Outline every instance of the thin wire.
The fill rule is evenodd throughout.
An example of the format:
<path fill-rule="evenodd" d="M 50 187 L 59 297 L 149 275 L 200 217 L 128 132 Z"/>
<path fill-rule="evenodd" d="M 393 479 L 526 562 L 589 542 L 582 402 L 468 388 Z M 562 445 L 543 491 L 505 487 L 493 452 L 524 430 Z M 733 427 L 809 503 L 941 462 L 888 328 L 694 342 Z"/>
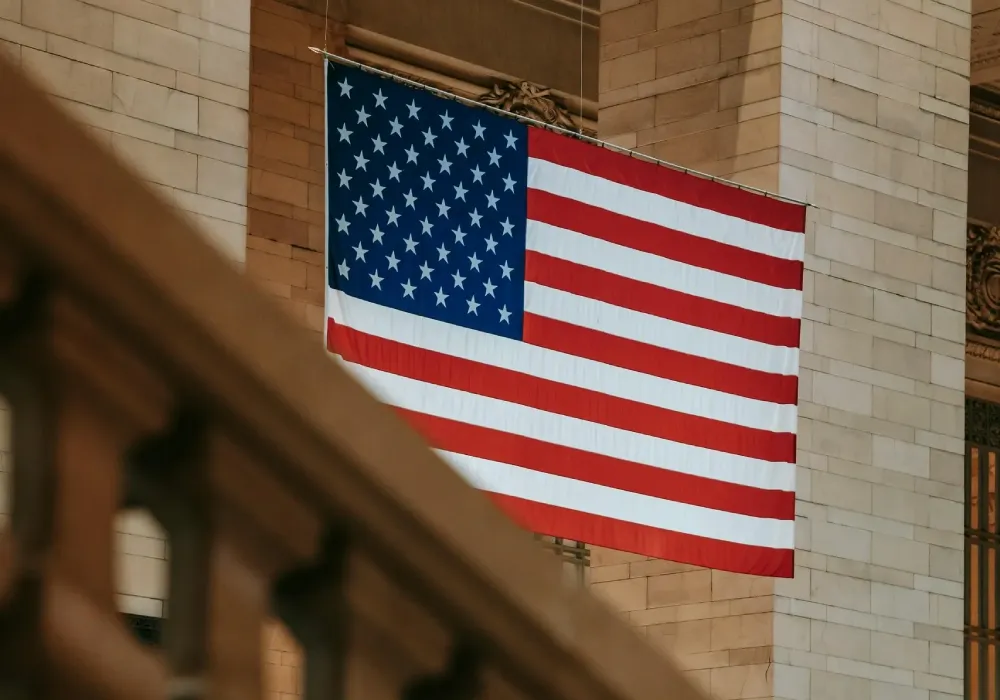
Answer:
<path fill-rule="evenodd" d="M 584 89 L 583 85 L 584 67 L 584 53 L 583 49 L 584 43 L 584 0 L 580 0 L 580 104 L 579 131 L 581 135 L 583 134 L 584 114 Z"/>
<path fill-rule="evenodd" d="M 324 53 L 327 53 L 328 30 L 329 16 L 329 0 L 326 0 L 325 12 L 324 19 L 324 40 L 323 49 Z"/>
<path fill-rule="evenodd" d="M 517 121 L 558 133 L 677 171 L 738 189 L 759 194 L 772 199 L 809 207 L 815 206 L 806 202 L 718 177 L 707 173 L 687 168 L 605 141 L 589 136 L 580 132 L 550 124 L 533 118 L 517 114 L 399 76 L 390 72 L 361 63 L 326 51 L 316 47 L 308 47 L 308 49 L 327 58 L 331 62 L 356 68 L 436 95 L 472 107 L 492 112 Z"/>

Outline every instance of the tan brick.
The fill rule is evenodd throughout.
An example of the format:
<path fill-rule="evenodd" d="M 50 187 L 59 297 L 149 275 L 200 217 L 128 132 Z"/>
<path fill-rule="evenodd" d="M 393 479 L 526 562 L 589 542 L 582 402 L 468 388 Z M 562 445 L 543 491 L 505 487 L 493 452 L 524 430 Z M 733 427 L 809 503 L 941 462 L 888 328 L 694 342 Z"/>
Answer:
<path fill-rule="evenodd" d="M 606 107 L 601 110 L 601 133 L 609 135 L 649 128 L 653 126 L 653 118 L 655 102 L 651 96 L 645 99 L 629 102 L 611 107 Z"/>
<path fill-rule="evenodd" d="M 880 0 L 879 5 L 881 11 L 879 28 L 887 33 L 930 47 L 935 46 L 937 33 L 937 23 L 933 17 L 921 12 L 887 0 Z"/>
<path fill-rule="evenodd" d="M 880 193 L 875 193 L 875 215 L 874 220 L 876 224 L 922 237 L 930 237 L 932 233 L 933 221 L 933 210 L 928 207 Z"/>
<path fill-rule="evenodd" d="M 27 26 L 80 41 L 87 44 L 104 48 L 111 48 L 114 40 L 113 13 L 76 0 L 29 0 L 22 3 L 22 22 Z"/>
<path fill-rule="evenodd" d="M 114 15 L 114 39 L 113 48 L 117 52 L 159 65 L 169 67 L 197 76 L 199 63 L 199 42 L 197 38 L 169 29 L 120 15 Z"/>
<path fill-rule="evenodd" d="M 248 116 L 245 111 L 235 107 L 199 97 L 199 135 L 238 146 L 244 147 L 248 146 L 249 134 Z"/>
<path fill-rule="evenodd" d="M 710 570 L 705 569 L 691 572 L 653 576 L 648 578 L 648 607 L 655 607 L 705 601 L 711 600 L 712 575 Z"/>
<path fill-rule="evenodd" d="M 198 132 L 198 98 L 157 84 L 143 81 L 121 74 L 115 74 L 113 82 L 113 98 L 112 109 L 132 117 L 193 133 Z"/>
<path fill-rule="evenodd" d="M 21 55 L 21 64 L 23 68 L 41 82 L 49 92 L 55 95 L 104 109 L 112 109 L 112 74 L 108 71 L 22 46 Z"/>
<path fill-rule="evenodd" d="M 602 88 L 606 90 L 612 90 L 650 80 L 656 77 L 657 54 L 653 49 L 633 53 L 601 64 L 602 78 Z"/>
<path fill-rule="evenodd" d="M 208 21 L 246 33 L 250 32 L 250 4 L 242 0 L 201 0 L 201 17 Z"/>
<path fill-rule="evenodd" d="M 745 56 L 781 46 L 781 15 L 776 15 L 756 21 L 744 23 L 734 27 L 721 30 L 720 59 L 724 61 L 733 58 Z"/>
<path fill-rule="evenodd" d="M 307 265 L 302 262 L 252 249 L 247 251 L 247 273 L 262 279 L 298 287 L 305 288 L 307 281 Z"/>
<path fill-rule="evenodd" d="M 0 19 L 8 20 L 19 24 L 22 20 L 22 0 L 0 0 Z"/>
<path fill-rule="evenodd" d="M 624 612 L 645 609 L 646 607 L 647 578 L 636 578 L 592 584 L 591 588 L 596 595 L 606 600 L 615 610 Z"/>
<path fill-rule="evenodd" d="M 718 109 L 719 99 L 719 84 L 715 82 L 710 82 L 656 96 L 655 101 L 655 124 L 663 124 L 686 118 L 713 112 Z M 608 110 L 601 110 L 601 124 L 603 129 L 604 112 Z"/>
<path fill-rule="evenodd" d="M 717 63 L 720 55 L 720 35 L 718 31 L 662 46 L 656 49 L 656 77 L 662 77 Z"/>
<path fill-rule="evenodd" d="M 720 82 L 719 93 L 719 109 L 725 109 L 743 106 L 776 97 L 780 94 L 780 87 L 781 65 L 774 65 L 725 78 Z"/>
<path fill-rule="evenodd" d="M 687 23 L 717 14 L 721 11 L 721 0 L 658 0 L 658 7 L 656 28 L 661 29 Z"/>
<path fill-rule="evenodd" d="M 818 83 L 817 106 L 843 116 L 870 124 L 876 124 L 877 114 L 878 97 L 873 93 L 858 89 L 849 85 L 820 77 Z"/>
<path fill-rule="evenodd" d="M 603 14 L 601 18 L 600 33 L 601 42 L 606 44 L 641 35 L 652 31 L 656 28 L 657 0 L 648 0 L 633 6 Z"/>
<path fill-rule="evenodd" d="M 250 63 L 250 56 L 248 52 L 232 48 L 213 42 L 201 40 L 200 44 L 199 59 L 199 76 L 209 80 L 242 89 L 247 89 L 249 85 Z"/>

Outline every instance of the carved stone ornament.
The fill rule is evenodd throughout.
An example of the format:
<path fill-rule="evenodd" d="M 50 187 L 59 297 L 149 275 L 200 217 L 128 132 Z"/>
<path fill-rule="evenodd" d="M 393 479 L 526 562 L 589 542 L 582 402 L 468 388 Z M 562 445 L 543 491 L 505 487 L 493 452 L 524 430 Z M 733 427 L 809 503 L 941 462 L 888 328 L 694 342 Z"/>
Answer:
<path fill-rule="evenodd" d="M 969 223 L 967 230 L 967 324 L 970 329 L 984 336 L 1000 337 L 1000 229 Z"/>
<path fill-rule="evenodd" d="M 577 122 L 567 109 L 555 101 L 551 94 L 551 90 L 526 81 L 516 83 L 510 82 L 494 84 L 493 88 L 478 98 L 481 103 L 502 109 L 517 115 L 537 120 L 552 125 L 575 131 L 579 129 Z"/>

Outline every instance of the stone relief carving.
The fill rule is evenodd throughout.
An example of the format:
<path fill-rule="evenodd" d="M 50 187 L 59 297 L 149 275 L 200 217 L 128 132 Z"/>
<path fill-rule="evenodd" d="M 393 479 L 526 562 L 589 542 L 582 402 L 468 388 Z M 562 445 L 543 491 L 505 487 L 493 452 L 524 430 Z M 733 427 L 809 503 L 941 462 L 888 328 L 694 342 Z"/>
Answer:
<path fill-rule="evenodd" d="M 497 83 L 487 92 L 478 98 L 481 103 L 496 107 L 517 115 L 541 121 L 545 123 L 575 131 L 579 129 L 577 121 L 569 111 L 552 97 L 550 89 L 525 81 Z M 585 128 L 584 133 L 591 135 Z"/>
<path fill-rule="evenodd" d="M 985 336 L 1000 337 L 1000 228 L 969 223 L 967 230 L 967 324 L 970 329 Z"/>

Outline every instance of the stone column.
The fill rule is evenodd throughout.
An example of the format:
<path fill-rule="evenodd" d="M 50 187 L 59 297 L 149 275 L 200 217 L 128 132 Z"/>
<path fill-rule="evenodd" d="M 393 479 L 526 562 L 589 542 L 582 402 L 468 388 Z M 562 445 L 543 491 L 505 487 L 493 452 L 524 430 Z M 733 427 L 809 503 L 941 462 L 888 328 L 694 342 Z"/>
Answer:
<path fill-rule="evenodd" d="M 964 299 L 968 128 L 970 8 L 963 0 L 904 2 L 885 0 L 605 0 L 602 26 L 600 134 L 666 160 L 809 201 L 801 362 L 796 577 L 772 583 L 603 552 L 594 554 L 594 579 L 631 610 L 628 614 L 679 655 L 719 698 L 781 698 L 791 700 L 904 698 L 941 700 L 962 695 Z"/>

